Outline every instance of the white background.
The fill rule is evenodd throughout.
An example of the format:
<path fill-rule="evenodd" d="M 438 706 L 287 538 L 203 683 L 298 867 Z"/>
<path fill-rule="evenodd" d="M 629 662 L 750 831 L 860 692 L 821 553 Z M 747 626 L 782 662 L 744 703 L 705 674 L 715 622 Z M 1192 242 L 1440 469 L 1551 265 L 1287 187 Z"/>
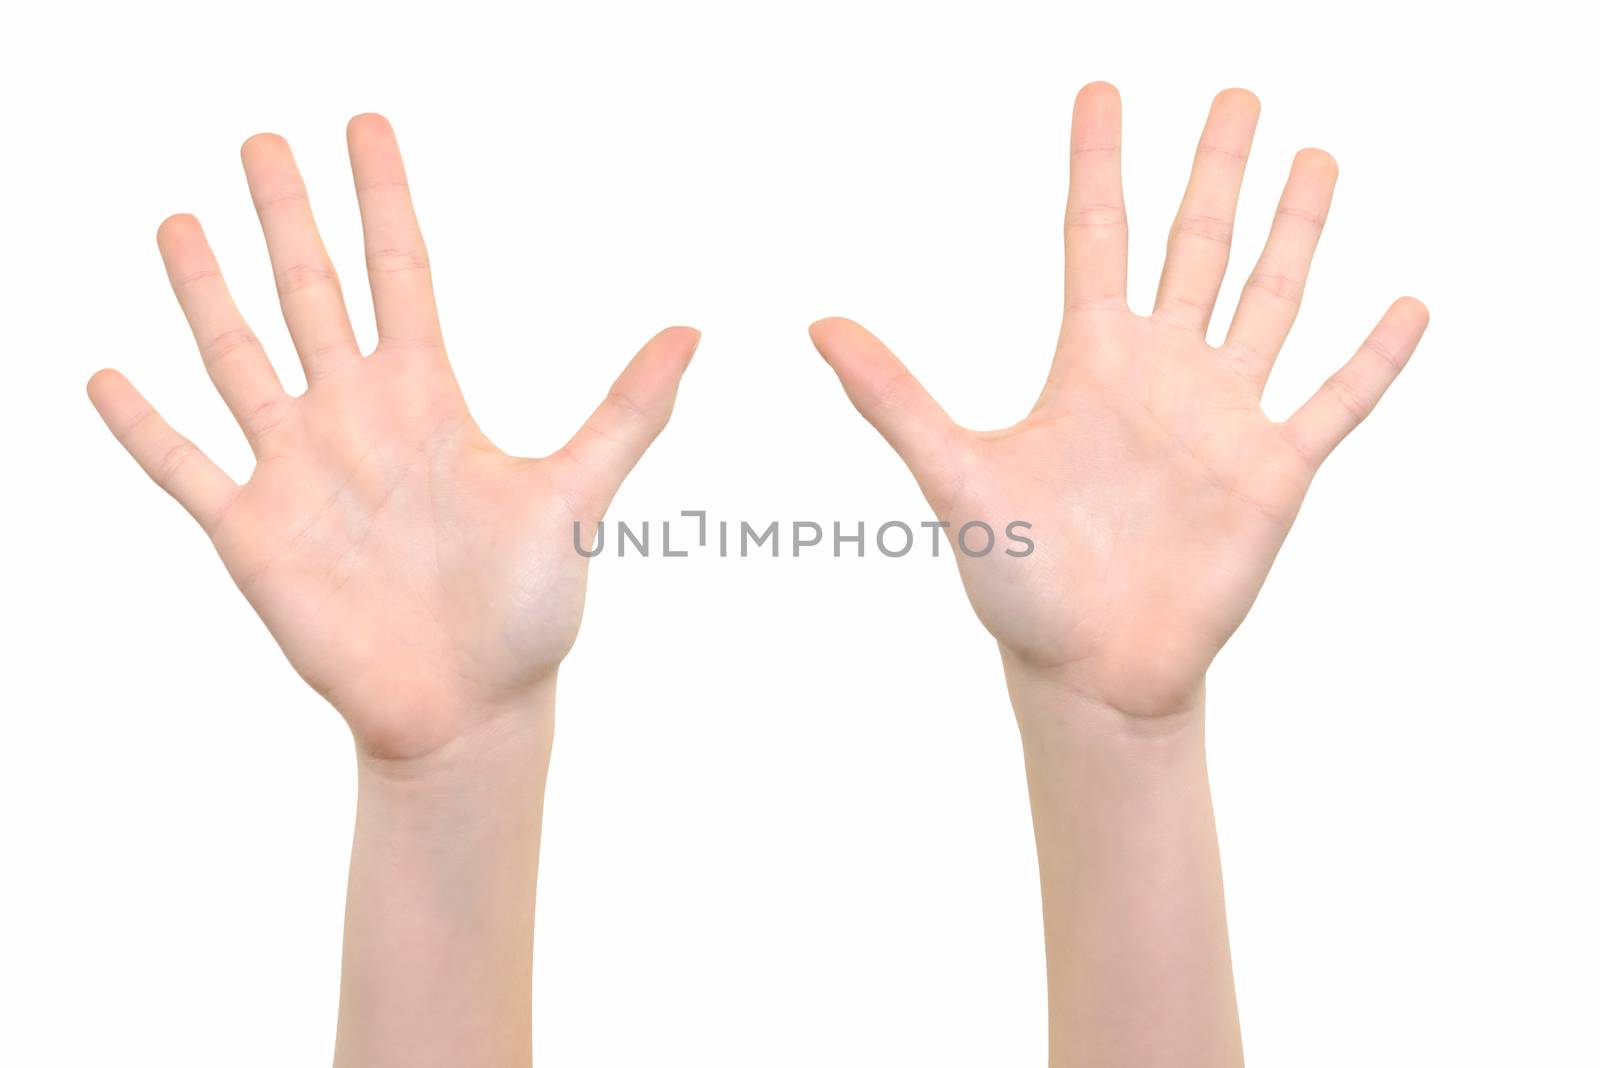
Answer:
<path fill-rule="evenodd" d="M 354 777 L 346 728 L 290 671 L 188 518 L 138 473 L 82 398 L 91 371 L 114 364 L 238 478 L 250 454 L 203 375 L 152 239 L 167 213 L 195 211 L 286 382 L 299 380 L 235 151 L 251 132 L 280 131 L 295 148 L 364 339 L 372 336 L 342 130 L 352 113 L 381 109 L 397 124 L 432 253 L 451 352 L 477 419 L 504 448 L 539 455 L 565 440 L 639 342 L 674 321 L 706 330 L 672 425 L 626 485 L 611 517 L 641 520 L 700 506 L 729 519 L 918 520 L 928 513 L 898 461 L 851 409 L 804 334 L 811 318 L 848 313 L 876 328 L 963 423 L 1009 425 L 1034 399 L 1057 331 L 1068 118 L 1075 89 L 1099 77 L 1123 89 L 1134 295 L 1149 307 L 1165 235 L 1211 95 L 1243 84 L 1264 102 L 1224 305 L 1254 259 L 1294 149 L 1316 144 L 1341 160 L 1342 181 L 1302 315 L 1267 397 L 1284 414 L 1345 358 L 1394 296 L 1416 293 L 1434 322 L 1407 374 L 1324 470 L 1258 604 L 1211 674 L 1210 746 L 1247 1050 L 1256 1065 L 1600 1065 L 1594 681 L 1595 88 L 1588 42 L 1544 3 L 1482 19 L 1399 4 L 1167 6 L 711 5 L 39 4 L 7 14 L 3 43 L 4 637 L 0 1063 L 20 1065 L 300 1065 L 330 1057 Z M 1043 965 L 1032 842 L 1018 745 L 991 643 L 968 611 L 950 560 L 717 560 L 597 560 L 584 632 L 566 668 L 546 821 L 536 959 L 536 1053 L 542 1065 L 1041 1065 L 1044 1048 Z"/>

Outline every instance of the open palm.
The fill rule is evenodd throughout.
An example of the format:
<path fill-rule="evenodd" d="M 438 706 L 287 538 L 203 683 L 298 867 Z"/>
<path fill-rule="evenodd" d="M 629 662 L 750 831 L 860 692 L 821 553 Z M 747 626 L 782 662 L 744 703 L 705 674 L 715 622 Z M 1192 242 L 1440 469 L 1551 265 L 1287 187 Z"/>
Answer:
<path fill-rule="evenodd" d="M 573 521 L 592 530 L 623 478 L 665 424 L 698 333 L 672 327 L 653 338 L 629 365 L 606 400 L 564 448 L 539 461 L 512 457 L 498 450 L 473 423 L 450 369 L 439 329 L 427 260 L 393 133 L 381 116 L 352 119 L 348 132 L 379 338 L 375 352 L 363 356 L 354 338 L 339 284 L 315 227 L 303 183 L 283 139 L 266 134 L 248 140 L 241 155 L 269 248 L 286 321 L 309 383 L 298 398 L 286 394 L 265 354 L 230 298 L 196 219 L 177 215 L 162 224 L 157 242 L 210 376 L 250 441 L 258 462 L 242 487 L 168 426 L 119 373 L 103 370 L 89 382 L 90 397 L 110 428 L 152 478 L 188 509 L 210 536 L 230 573 L 303 677 L 342 711 L 366 751 L 384 757 L 421 756 L 517 704 L 524 692 L 548 679 L 575 638 L 583 604 L 586 562 L 573 548 Z"/>
<path fill-rule="evenodd" d="M 1353 358 L 1286 422 L 1271 422 L 1259 407 L 1264 384 L 1295 317 L 1317 238 L 1330 203 L 1337 168 L 1326 153 L 1307 149 L 1296 158 L 1263 254 L 1247 282 L 1225 343 L 1213 349 L 1205 336 L 1227 264 L 1233 217 L 1259 107 L 1253 95 L 1237 89 L 1219 94 L 1209 117 L 1175 224 L 1153 314 L 1137 317 L 1126 303 L 1127 233 L 1120 178 L 1120 100 L 1114 88 L 1099 82 L 1081 91 L 1074 111 L 1066 238 L 1065 314 L 1052 370 L 1034 410 L 1010 429 L 981 433 L 957 426 L 883 345 L 854 322 L 833 318 L 813 325 L 813 338 L 856 406 L 905 460 L 938 516 L 955 532 L 968 522 L 1031 524 L 1032 554 L 957 555 L 970 600 L 1012 664 L 1043 674 L 1086 697 L 1131 714 L 1158 714 L 1188 708 L 1198 696 L 1208 664 L 1248 611 L 1297 512 L 1314 472 L 1339 441 L 1367 415 L 1410 356 L 1427 322 L 1426 309 L 1409 297 L 1394 304 Z"/>

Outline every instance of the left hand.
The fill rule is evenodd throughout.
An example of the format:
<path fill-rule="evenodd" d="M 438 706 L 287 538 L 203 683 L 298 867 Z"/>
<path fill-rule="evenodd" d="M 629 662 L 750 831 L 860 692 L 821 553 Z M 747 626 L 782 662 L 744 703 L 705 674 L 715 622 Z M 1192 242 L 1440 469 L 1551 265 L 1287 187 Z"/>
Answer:
<path fill-rule="evenodd" d="M 1225 342 L 1212 348 L 1205 336 L 1227 264 L 1233 217 L 1258 112 L 1256 97 L 1240 89 L 1223 92 L 1212 107 L 1170 241 L 1154 312 L 1140 317 L 1126 305 L 1127 233 L 1120 178 L 1121 99 L 1110 85 L 1096 83 L 1080 92 L 1073 117 L 1070 189 L 1066 215 L 1065 313 L 1052 369 L 1033 411 L 1010 428 L 982 433 L 956 425 L 884 345 L 853 321 L 829 318 L 812 326 L 812 337 L 856 406 L 903 458 L 953 538 L 966 522 L 985 521 L 997 532 L 996 548 L 982 557 L 956 553 L 971 604 L 1001 646 L 1008 665 L 1063 690 L 1137 717 L 1182 711 L 1197 705 L 1206 668 L 1252 604 L 1320 463 L 1371 410 L 1409 358 L 1427 322 L 1426 309 L 1410 297 L 1396 301 L 1352 359 L 1287 421 L 1274 423 L 1259 407 L 1263 387 L 1296 314 L 1315 246 L 1331 201 L 1337 167 L 1327 153 L 1308 148 L 1295 159 L 1265 250 L 1247 282 Z M 1032 555 L 1007 557 L 1004 527 L 1013 520 L 1031 523 Z"/>

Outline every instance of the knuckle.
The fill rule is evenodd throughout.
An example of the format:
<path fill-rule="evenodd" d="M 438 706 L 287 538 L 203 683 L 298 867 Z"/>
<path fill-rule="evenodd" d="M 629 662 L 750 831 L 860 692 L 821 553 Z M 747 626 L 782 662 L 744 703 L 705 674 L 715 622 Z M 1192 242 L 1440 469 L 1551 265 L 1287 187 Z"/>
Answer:
<path fill-rule="evenodd" d="M 276 286 L 280 297 L 285 298 L 305 289 L 337 283 L 332 268 L 325 264 L 306 262 L 289 264 L 275 273 Z"/>
<path fill-rule="evenodd" d="M 1183 294 L 1171 292 L 1164 293 L 1149 318 L 1153 321 L 1185 331 L 1193 331 L 1201 328 L 1207 323 L 1212 312 L 1212 305 L 1208 302 Z"/>
<path fill-rule="evenodd" d="M 1070 153 L 1070 157 L 1088 156 L 1120 153 L 1120 142 L 1112 140 L 1086 142 L 1072 146 Z"/>
<path fill-rule="evenodd" d="M 378 351 L 389 353 L 407 353 L 421 355 L 443 355 L 444 349 L 442 338 L 437 333 L 417 334 L 405 334 L 385 333 L 380 331 L 378 335 Z"/>
<path fill-rule="evenodd" d="M 214 336 L 201 346 L 202 358 L 208 369 L 214 370 L 233 357 L 258 346 L 258 340 L 247 327 L 235 327 L 224 331 Z"/>
<path fill-rule="evenodd" d="M 1326 213 L 1315 210 L 1286 205 L 1281 205 L 1277 211 L 1277 217 L 1282 220 L 1293 220 L 1301 222 L 1309 226 L 1313 231 L 1320 231 L 1324 226 L 1326 219 Z"/>
<path fill-rule="evenodd" d="M 336 337 L 319 343 L 305 343 L 298 347 L 303 359 L 323 370 L 333 370 L 361 359 L 361 354 L 351 337 Z"/>
<path fill-rule="evenodd" d="M 258 213 L 263 214 L 283 208 L 301 208 L 309 203 L 308 193 L 302 188 L 286 189 L 262 194 L 253 198 L 254 205 Z"/>
<path fill-rule="evenodd" d="M 1245 284 L 1248 289 L 1256 290 L 1289 303 L 1298 305 L 1303 292 L 1303 282 L 1296 278 L 1278 273 L 1256 272 L 1251 275 Z"/>
<path fill-rule="evenodd" d="M 420 271 L 425 272 L 431 268 L 426 253 L 419 249 L 398 247 L 385 247 L 371 250 L 367 255 L 366 260 L 369 272 L 384 274 L 394 274 Z"/>
<path fill-rule="evenodd" d="M 356 188 L 357 194 L 380 194 L 388 192 L 409 193 L 408 181 L 397 178 L 395 179 L 370 179 L 357 184 Z"/>
<path fill-rule="evenodd" d="M 160 421 L 154 408 L 149 406 L 145 406 L 119 427 L 113 428 L 114 434 L 127 450 L 137 458 L 140 452 L 137 439 L 145 433 L 146 426 L 159 427 Z"/>
<path fill-rule="evenodd" d="M 258 440 L 271 433 L 286 417 L 290 408 L 290 397 L 275 397 L 256 404 L 242 414 L 240 421 L 242 425 L 248 428 L 250 434 Z"/>
<path fill-rule="evenodd" d="M 613 412 L 630 421 L 652 423 L 663 420 L 663 413 L 639 402 L 636 398 L 621 389 L 613 388 L 607 395 L 605 403 Z"/>
<path fill-rule="evenodd" d="M 1125 298 L 1118 294 L 1094 297 L 1073 296 L 1066 301 L 1065 310 L 1074 312 L 1099 313 L 1123 311 L 1127 306 Z"/>
<path fill-rule="evenodd" d="M 190 442 L 181 439 L 171 445 L 156 459 L 151 468 L 151 478 L 161 488 L 170 492 L 179 474 L 195 455 L 197 450 Z"/>
<path fill-rule="evenodd" d="M 1201 213 L 1188 213 L 1178 219 L 1173 228 L 1173 237 L 1190 236 L 1225 246 L 1231 245 L 1233 230 L 1232 222 L 1229 218 Z"/>
<path fill-rule="evenodd" d="M 213 267 L 207 267 L 184 273 L 173 278 L 172 283 L 174 289 L 181 292 L 189 290 L 203 284 L 219 281 L 222 277 L 220 269 Z"/>
<path fill-rule="evenodd" d="M 912 399 L 920 389 L 912 373 L 902 368 L 899 372 L 882 381 L 872 392 L 870 398 L 870 407 L 881 410 L 892 410 L 910 407 Z"/>
<path fill-rule="evenodd" d="M 1198 147 L 1197 154 L 1202 157 L 1213 157 L 1243 165 L 1247 160 L 1247 153 L 1226 144 L 1214 142 L 1205 142 Z"/>
<path fill-rule="evenodd" d="M 1326 381 L 1325 386 L 1329 396 L 1357 422 L 1364 420 L 1371 412 L 1373 405 L 1366 392 L 1359 388 L 1347 371 L 1341 371 L 1336 373 Z"/>
<path fill-rule="evenodd" d="M 1398 374 L 1406 362 L 1404 357 L 1385 341 L 1375 338 L 1368 338 L 1364 344 L 1364 348 L 1382 363 L 1391 374 Z"/>
<path fill-rule="evenodd" d="M 1065 226 L 1069 230 L 1093 230 L 1126 228 L 1127 218 L 1124 207 L 1119 204 L 1089 204 L 1070 208 L 1067 213 Z"/>

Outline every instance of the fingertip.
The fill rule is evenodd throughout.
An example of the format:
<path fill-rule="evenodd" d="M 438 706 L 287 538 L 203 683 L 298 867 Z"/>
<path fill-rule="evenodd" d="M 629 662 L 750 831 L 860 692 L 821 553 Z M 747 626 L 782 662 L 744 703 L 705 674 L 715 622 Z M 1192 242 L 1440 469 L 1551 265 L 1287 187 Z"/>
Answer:
<path fill-rule="evenodd" d="M 661 330 L 651 341 L 651 346 L 663 346 L 680 351 L 686 363 L 693 356 L 703 335 L 699 329 L 684 325 L 676 325 Z"/>
<path fill-rule="evenodd" d="M 200 231 L 200 226 L 198 218 L 190 213 L 177 213 L 167 217 L 157 227 L 156 236 L 158 247 L 166 247 L 185 236 Z"/>
<path fill-rule="evenodd" d="M 354 143 L 360 140 L 386 135 L 393 137 L 393 124 L 382 114 L 374 112 L 365 112 L 352 117 L 347 124 L 347 140 Z"/>
<path fill-rule="evenodd" d="M 181 229 L 198 226 L 198 220 L 195 215 L 188 213 L 175 213 L 165 218 L 159 225 L 157 231 L 158 235 L 165 233 L 171 233 Z"/>
<path fill-rule="evenodd" d="M 123 376 L 115 370 L 110 368 L 103 368 L 91 375 L 86 384 L 86 391 L 91 401 L 98 403 L 95 398 L 104 396 L 109 389 L 114 389 L 118 380 L 123 380 Z"/>
<path fill-rule="evenodd" d="M 242 143 L 240 150 L 241 159 L 248 163 L 251 157 L 274 152 L 287 151 L 288 147 L 287 140 L 280 135 L 269 132 L 261 132 L 251 136 Z"/>
<path fill-rule="evenodd" d="M 114 426 L 125 418 L 125 414 L 131 403 L 136 404 L 138 400 L 137 392 L 123 375 L 114 369 L 104 368 L 94 373 L 86 382 L 86 394 L 91 404 L 109 426 Z"/>
<path fill-rule="evenodd" d="M 834 338 L 840 328 L 847 320 L 837 317 L 825 317 L 811 323 L 808 328 L 808 334 L 816 350 L 826 361 Z"/>
<path fill-rule="evenodd" d="M 1339 170 L 1337 162 L 1330 153 L 1319 148 L 1309 147 L 1300 150 L 1296 155 L 1294 163 L 1295 167 L 1329 179 L 1336 178 Z"/>
<path fill-rule="evenodd" d="M 1214 107 L 1226 108 L 1259 115 L 1261 105 L 1258 97 L 1250 90 L 1238 87 L 1230 87 L 1219 92 L 1214 100 Z"/>
<path fill-rule="evenodd" d="M 1391 309 L 1391 314 L 1403 315 L 1415 321 L 1419 329 L 1426 327 L 1431 317 L 1429 310 L 1421 300 L 1412 296 L 1404 296 L 1395 301 Z"/>
<path fill-rule="evenodd" d="M 1071 128 L 1071 143 L 1074 153 L 1090 150 L 1119 150 L 1120 146 L 1122 113 L 1120 95 L 1116 88 L 1109 83 L 1101 81 L 1088 84 L 1079 91 L 1074 103 Z"/>
<path fill-rule="evenodd" d="M 808 328 L 808 333 L 815 345 L 820 349 L 829 344 L 838 340 L 842 335 L 853 332 L 864 332 L 864 328 L 852 320 L 843 317 L 831 316 L 814 321 Z"/>

